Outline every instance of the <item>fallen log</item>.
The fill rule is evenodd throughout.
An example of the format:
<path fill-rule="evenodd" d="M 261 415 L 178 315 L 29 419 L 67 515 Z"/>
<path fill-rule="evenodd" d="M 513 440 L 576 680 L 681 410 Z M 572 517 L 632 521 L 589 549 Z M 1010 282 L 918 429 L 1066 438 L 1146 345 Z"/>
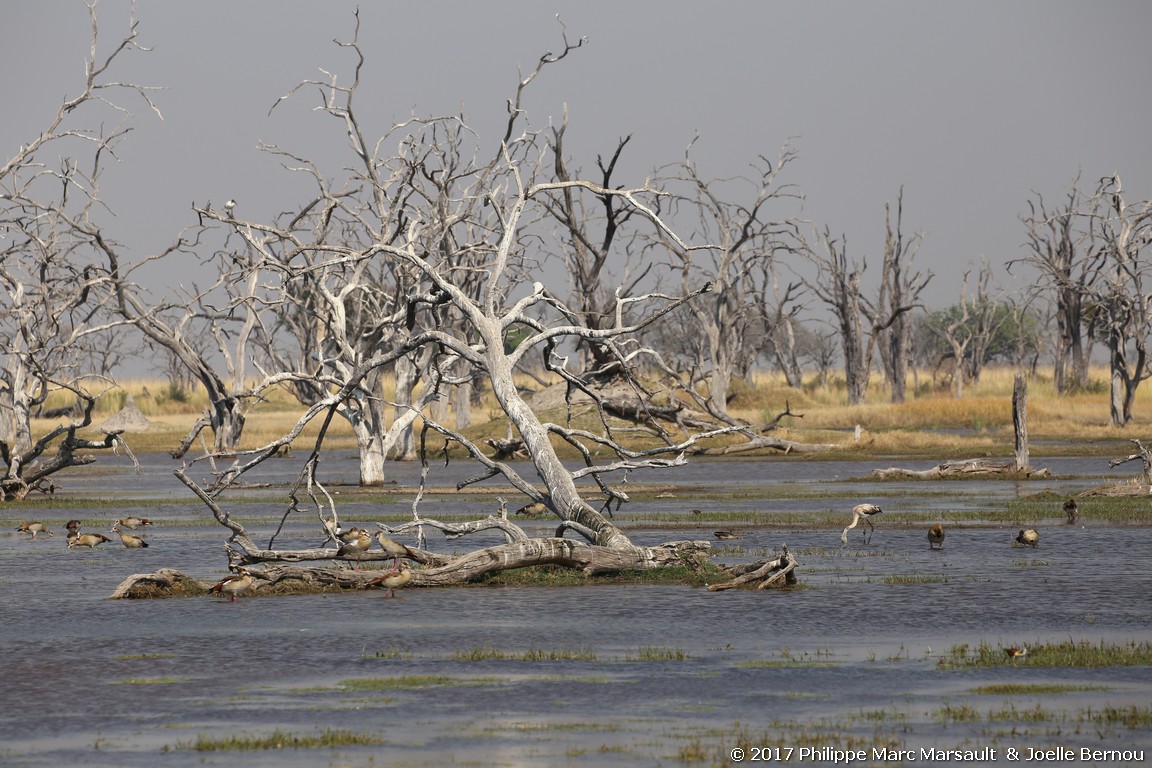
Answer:
<path fill-rule="evenodd" d="M 1052 477 L 1048 468 L 1035 469 L 1028 467 L 1020 470 L 1014 460 L 999 460 L 975 458 L 971 459 L 948 461 L 926 470 L 914 470 L 902 468 L 874 469 L 871 474 L 880 479 L 921 479 L 925 480 L 952 479 L 963 477 L 1006 477 L 1040 479 Z"/>
<path fill-rule="evenodd" d="M 736 588 L 751 588 L 762 590 L 783 583 L 790 586 L 798 582 L 794 572 L 797 566 L 797 562 L 785 545 L 780 556 L 772 560 L 759 561 L 729 569 L 735 577 L 729 581 L 707 586 L 708 591 L 720 591 Z"/>

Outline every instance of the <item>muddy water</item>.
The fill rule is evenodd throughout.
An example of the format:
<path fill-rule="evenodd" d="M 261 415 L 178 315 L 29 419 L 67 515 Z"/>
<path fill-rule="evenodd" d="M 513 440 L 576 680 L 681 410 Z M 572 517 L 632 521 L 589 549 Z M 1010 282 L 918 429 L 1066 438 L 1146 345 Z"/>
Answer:
<path fill-rule="evenodd" d="M 875 484 L 863 479 L 877 463 L 736 461 L 692 464 L 683 471 L 637 475 L 636 482 L 674 487 L 675 497 L 646 502 L 653 513 L 684 512 L 684 528 L 671 531 L 624 523 L 637 544 L 708 536 L 718 523 L 695 527 L 688 509 L 784 511 L 825 510 L 843 503 L 818 497 L 821 487 L 884 494 L 886 511 L 868 545 L 856 530 L 842 548 L 838 529 L 742 528 L 742 539 L 718 547 L 719 562 L 759 559 L 784 542 L 800 559 L 802 590 L 710 593 L 689 587 L 483 588 L 409 590 L 393 601 L 378 593 L 275 598 L 110 601 L 105 598 L 127 574 L 172 566 L 204 579 L 223 575 L 222 535 L 172 478 L 168 461 L 147 456 L 143 475 L 79 473 L 61 493 L 79 498 L 151 498 L 157 503 L 130 511 L 156 519 L 148 550 L 128 551 L 115 542 L 92 551 L 67 551 L 61 523 L 69 517 L 113 520 L 119 514 L 98 508 L 45 511 L 58 536 L 35 541 L 10 530 L 29 513 L 1 510 L 0 579 L 5 595 L 0 626 L 0 766 L 375 766 L 390 765 L 629 766 L 725 764 L 740 727 L 754 745 L 787 748 L 888 744 L 907 749 L 996 749 L 999 763 L 1011 748 L 1152 749 L 1152 728 L 1088 720 L 1089 714 L 1152 702 L 1152 668 L 1091 669 L 1014 666 L 961 670 L 939 667 L 938 659 L 956 644 L 1004 646 L 1064 641 L 1152 641 L 1152 583 L 1147 572 L 1151 527 L 1064 526 L 1057 516 L 1044 522 L 1038 550 L 1012 549 L 1013 528 L 975 525 L 950 529 L 942 552 L 929 551 L 922 526 L 900 525 L 901 510 L 982 508 L 1021 493 L 1076 491 L 1098 483 L 1107 470 L 1103 460 L 1047 460 L 1060 479 L 1038 483 Z M 205 752 L 188 748 L 199 739 L 314 734 L 327 728 L 371 735 L 382 744 L 333 748 Z M 973 689 L 999 683 L 1064 685 L 1064 693 L 988 695 Z M 425 512 L 489 511 L 485 502 L 436 497 Z M 692 500 L 735 485 L 767 498 L 740 501 Z M 486 649 L 513 659 L 466 660 L 459 655 Z M 402 486 L 416 481 L 419 468 L 401 465 L 396 476 Z M 355 465 L 345 457 L 331 469 L 354 481 Z M 463 464 L 436 480 L 445 486 L 468 473 Z M 291 479 L 295 462 L 284 460 L 276 482 Z M 465 545 L 440 541 L 431 546 L 448 551 Z M 559 660 L 527 660 L 530 651 Z"/>

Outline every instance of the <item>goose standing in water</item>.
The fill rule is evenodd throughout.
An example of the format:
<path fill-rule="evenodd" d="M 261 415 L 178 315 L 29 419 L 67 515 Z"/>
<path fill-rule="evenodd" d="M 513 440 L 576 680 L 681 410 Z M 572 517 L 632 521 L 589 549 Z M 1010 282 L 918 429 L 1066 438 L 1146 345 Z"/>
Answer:
<path fill-rule="evenodd" d="M 1067 518 L 1067 524 L 1072 525 L 1076 525 L 1079 520 L 1079 512 L 1078 505 L 1074 498 L 1069 498 L 1063 505 L 1063 510 L 1065 511 Z"/>
<path fill-rule="evenodd" d="M 31 521 L 22 524 L 15 529 L 19 532 L 31 533 L 33 541 L 36 539 L 38 533 L 45 533 L 51 537 L 55 534 L 50 530 L 40 521 Z"/>
<path fill-rule="evenodd" d="M 68 548 L 82 547 L 94 548 L 105 542 L 111 542 L 110 538 L 102 534 L 92 533 L 81 534 L 77 531 L 75 536 L 69 536 Z"/>
<path fill-rule="evenodd" d="M 523 516 L 533 519 L 544 517 L 549 511 L 547 506 L 540 502 L 533 502 L 523 506 L 515 511 L 515 515 L 525 515 Z"/>
<path fill-rule="evenodd" d="M 389 596 L 395 598 L 395 590 L 402 588 L 408 584 L 412 578 L 410 567 L 407 561 L 400 561 L 398 566 L 386 572 L 380 576 L 368 582 L 368 587 L 377 587 L 384 588 L 389 590 Z"/>
<path fill-rule="evenodd" d="M 856 527 L 859 523 L 862 520 L 868 524 L 870 531 L 864 531 L 865 544 L 870 539 L 869 532 L 874 533 L 874 525 L 870 519 L 873 515 L 881 514 L 883 511 L 879 506 L 868 503 L 863 503 L 854 507 L 852 511 L 853 517 L 851 524 L 844 528 L 841 538 L 843 544 L 847 544 L 848 531 Z"/>
<path fill-rule="evenodd" d="M 232 567 L 233 573 L 216 584 L 209 590 L 211 594 L 229 595 L 232 603 L 237 600 L 237 596 L 252 589 L 254 582 L 252 575 L 244 568 L 236 566 Z"/>
<path fill-rule="evenodd" d="M 118 522 L 111 528 L 111 532 L 116 533 L 120 538 L 125 547 L 131 549 L 139 549 L 149 547 L 149 543 L 139 536 L 123 533 L 119 528 L 120 521 L 116 521 Z"/>
<path fill-rule="evenodd" d="M 152 526 L 153 522 L 149 519 L 140 517 L 130 516 L 115 521 L 114 526 L 122 526 L 134 530 L 146 526 Z"/>
<path fill-rule="evenodd" d="M 945 531 L 942 525 L 937 523 L 930 528 L 927 535 L 930 545 L 930 549 L 942 549 L 943 542 L 945 537 Z"/>

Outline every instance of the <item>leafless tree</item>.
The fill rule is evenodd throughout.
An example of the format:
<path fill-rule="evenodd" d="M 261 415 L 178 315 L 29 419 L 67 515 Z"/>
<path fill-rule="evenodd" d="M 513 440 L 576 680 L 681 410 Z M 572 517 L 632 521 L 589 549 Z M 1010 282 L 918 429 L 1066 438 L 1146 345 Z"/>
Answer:
<path fill-rule="evenodd" d="M 815 275 L 805 281 L 810 291 L 833 312 L 841 344 L 848 400 L 849 404 L 862 404 L 867 391 L 870 369 L 865 322 L 865 301 L 861 286 L 862 274 L 867 266 L 848 259 L 846 239 L 834 238 L 827 226 L 823 232 L 805 240 L 804 253 L 815 267 Z"/>
<path fill-rule="evenodd" d="M 544 239 L 569 235 L 541 225 L 558 196 L 566 190 L 595 202 L 611 197 L 617 206 L 632 208 L 631 224 L 651 229 L 650 235 L 687 254 L 698 248 L 677 237 L 656 209 L 661 190 L 648 186 L 608 188 L 594 181 L 553 179 L 540 132 L 529 125 L 518 99 L 511 101 L 508 128 L 494 156 L 461 163 L 448 184 L 440 151 L 464 122 L 458 117 L 420 119 L 406 126 L 399 156 L 382 158 L 378 166 L 392 173 L 372 191 L 378 201 L 388 201 L 387 229 L 368 242 L 334 236 L 303 238 L 312 228 L 265 227 L 283 251 L 286 279 L 340 268 L 352 276 L 387 263 L 407 271 L 405 282 L 392 284 L 400 317 L 384 316 L 390 336 L 340 377 L 317 370 L 312 377 L 326 390 L 288 434 L 240 458 L 209 488 L 202 487 L 185 467 L 177 473 L 232 533 L 229 541 L 234 562 L 329 560 L 333 550 L 288 550 L 257 546 L 241 523 L 221 505 L 222 491 L 316 421 L 320 423 L 313 450 L 285 515 L 311 511 L 328 524 L 336 520 L 335 499 L 325 489 L 317 464 L 331 419 L 374 371 L 405 357 L 428 355 L 428 385 L 434 392 L 463 365 L 471 376 L 484 376 L 540 481 L 535 483 L 500 457 L 490 457 L 480 444 L 422 412 L 421 443 L 427 458 L 430 436 L 443 435 L 446 446 L 459 444 L 482 469 L 459 485 L 465 487 L 499 475 L 530 500 L 544 505 L 560 522 L 554 538 L 530 539 L 504 513 L 458 527 L 422 517 L 419 510 L 422 489 L 413 503 L 413 521 L 388 532 L 417 534 L 414 556 L 426 566 L 413 575 L 415 584 L 457 583 L 499 569 L 542 563 L 562 563 L 592 571 L 655 567 L 693 557 L 707 548 L 707 542 L 675 542 L 659 547 L 637 547 L 610 520 L 610 507 L 628 500 L 624 485 L 610 480 L 645 467 L 681 465 L 684 451 L 702 439 L 733 430 L 730 426 L 692 435 L 679 443 L 646 450 L 628 450 L 618 440 L 605 398 L 588 385 L 564 353 L 583 341 L 604 348 L 625 374 L 625 389 L 635 385 L 629 371 L 646 352 L 634 344 L 639 332 L 662 316 L 707 294 L 711 287 L 706 281 L 679 295 L 616 293 L 605 323 L 589 328 L 579 313 L 516 264 L 539 261 L 534 254 L 554 252 L 559 246 Z M 528 354 L 540 354 L 548 371 L 566 381 L 571 409 L 578 393 L 588 399 L 599 430 L 543 421 L 517 388 L 513 373 Z M 455 535 L 483 530 L 500 530 L 509 543 L 456 557 L 434 554 L 423 548 L 423 532 L 431 527 Z M 520 91 L 547 66 L 560 61 L 581 44 L 567 42 L 559 54 L 546 54 L 520 84 Z M 576 448 L 587 466 L 573 472 L 560 461 L 553 438 Z M 602 499 L 598 510 L 576 485 L 581 477 L 593 477 Z M 330 218 L 352 215 L 341 196 L 324 196 L 317 205 L 334 207 Z M 266 376 L 268 386 L 300 377 L 298 370 Z M 505 344 L 511 328 L 529 329 L 518 345 Z M 440 312 L 451 309 L 462 322 L 442 323 Z M 366 282 L 349 280 L 353 291 L 367 292 Z M 585 542 L 560 539 L 570 531 Z M 360 57 L 358 42 L 343 44 Z M 594 457 L 604 451 L 614 457 L 605 462 Z M 316 343 L 324 359 L 326 338 Z M 462 289 L 464 278 L 478 281 Z"/>
<path fill-rule="evenodd" d="M 0 453 L 8 467 L 2 482 L 5 499 L 49 486 L 48 477 L 63 468 L 94 461 L 92 454 L 78 454 L 81 449 L 108 448 L 123 444 L 116 433 L 95 441 L 78 437 L 77 431 L 91 425 L 95 400 L 109 385 L 78 365 L 100 359 L 95 344 L 115 343 L 117 320 L 108 312 L 109 270 L 100 245 L 108 241 L 98 221 L 108 206 L 101 196 L 101 179 L 106 163 L 129 130 L 130 113 L 121 99 L 133 97 L 155 112 L 148 87 L 117 81 L 110 73 L 123 57 L 139 49 L 135 19 L 130 20 L 128 32 L 108 50 L 101 50 L 95 2 L 88 5 L 91 28 L 90 44 L 79 94 L 65 99 L 42 131 L 0 166 L 0 288 L 6 296 L 6 308 L 0 314 Z M 79 404 L 79 417 L 36 438 L 29 423 L 32 413 L 56 389 L 66 390 Z M 50 450 L 56 450 L 54 459 L 40 460 Z"/>
<path fill-rule="evenodd" d="M 679 276 L 682 292 L 706 280 L 713 283 L 714 291 L 687 306 L 695 322 L 684 330 L 697 336 L 707 387 L 706 407 L 715 417 L 728 417 L 728 397 L 732 379 L 746 375 L 772 331 L 762 324 L 767 316 L 763 311 L 773 261 L 796 249 L 794 220 L 784 204 L 801 196 L 794 185 L 782 183 L 779 177 L 796 156 L 794 150 L 786 144 L 775 161 L 761 156 L 753 166 L 750 179 L 708 180 L 701 176 L 688 148 L 682 162 L 663 170 L 663 183 L 674 192 L 674 207 L 678 220 L 692 221 L 701 239 L 718 244 L 717 250 L 685 249 L 664 233 L 657 245 L 669 254 L 671 270 Z M 782 314 L 787 315 L 792 288 L 783 303 Z M 743 186 L 752 190 L 746 201 L 740 201 Z M 695 392 L 694 382 L 688 382 L 687 392 Z"/>
<path fill-rule="evenodd" d="M 953 383 L 954 398 L 962 399 L 965 380 L 978 381 L 989 341 L 1006 315 L 997 311 L 999 304 L 991 294 L 992 269 L 985 260 L 979 270 L 976 282 L 975 296 L 969 296 L 971 270 L 967 270 L 964 275 L 959 303 L 951 311 L 936 313 L 929 318 L 928 327 L 937 337 L 948 345 L 954 366 Z"/>
<path fill-rule="evenodd" d="M 881 287 L 875 303 L 865 302 L 865 312 L 872 325 L 870 343 L 877 345 L 886 378 L 891 388 L 891 398 L 894 403 L 903 403 L 906 395 L 906 381 L 911 352 L 912 334 L 908 312 L 921 306 L 920 295 L 933 277 L 933 272 L 913 271 L 913 262 L 923 240 L 922 235 L 917 234 L 906 240 L 903 230 L 903 189 L 901 188 L 897 201 L 895 227 L 892 220 L 890 205 L 885 206 L 886 237 L 881 270 Z"/>
<path fill-rule="evenodd" d="M 1119 175 L 1101 178 L 1091 203 L 1095 250 L 1103 261 L 1099 278 L 1093 282 L 1088 294 L 1095 313 L 1094 323 L 1106 341 L 1109 351 L 1110 375 L 1110 409 L 1112 422 L 1116 427 L 1131 423 L 1133 402 L 1140 383 L 1152 376 L 1152 367 L 1148 354 L 1148 336 L 1152 329 L 1152 295 L 1144 284 L 1148 279 L 1148 255 L 1152 248 L 1152 201 L 1126 202 Z"/>
<path fill-rule="evenodd" d="M 1031 265 L 1040 275 L 1034 291 L 1049 295 L 1053 304 L 1057 328 L 1054 338 L 1054 384 L 1057 392 L 1061 394 L 1086 387 L 1088 382 L 1088 366 L 1091 355 L 1091 337 L 1086 335 L 1085 300 L 1090 293 L 1102 267 L 1102 252 L 1092 247 L 1093 227 L 1088 218 L 1088 203 L 1080 189 L 1080 180 L 1078 175 L 1071 185 L 1062 204 L 1050 211 L 1041 193 L 1033 193 L 1034 198 L 1028 201 L 1028 213 L 1020 217 L 1027 230 L 1028 256 L 1008 262 L 1009 271 L 1019 264 Z M 1067 373 L 1071 361 L 1071 381 Z"/>

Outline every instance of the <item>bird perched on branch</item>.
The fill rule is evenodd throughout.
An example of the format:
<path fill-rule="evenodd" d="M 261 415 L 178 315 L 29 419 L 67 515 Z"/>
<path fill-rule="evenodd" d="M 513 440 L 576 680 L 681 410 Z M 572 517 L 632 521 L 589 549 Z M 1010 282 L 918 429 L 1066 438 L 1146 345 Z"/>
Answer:
<path fill-rule="evenodd" d="M 403 557 L 410 558 L 414 558 L 414 552 L 405 545 L 386 536 L 384 531 L 379 531 L 376 535 L 377 540 L 383 549 L 394 557 L 393 569 L 399 568 L 399 558 Z"/>
<path fill-rule="evenodd" d="M 398 566 L 386 572 L 380 576 L 368 582 L 368 587 L 379 588 L 384 588 L 389 590 L 389 596 L 394 598 L 396 589 L 404 588 L 412 579 L 412 574 L 409 564 L 405 561 L 400 561 Z"/>
<path fill-rule="evenodd" d="M 50 530 L 40 521 L 31 521 L 22 524 L 15 529 L 19 532 L 31 533 L 33 541 L 37 538 L 37 533 L 47 533 L 51 538 L 55 534 Z"/>
<path fill-rule="evenodd" d="M 874 525 L 870 519 L 873 515 L 881 514 L 883 511 L 879 506 L 868 503 L 862 503 L 854 507 L 852 511 L 853 517 L 851 524 L 844 528 L 841 538 L 843 544 L 847 544 L 848 531 L 856 527 L 859 523 L 862 520 L 868 524 L 870 530 L 864 532 L 865 544 L 870 538 L 869 534 L 874 532 Z"/>
<path fill-rule="evenodd" d="M 1034 529 L 1020 530 L 1013 545 L 1013 549 L 1018 544 L 1022 546 L 1030 546 L 1034 548 L 1038 547 L 1039 533 Z"/>
<path fill-rule="evenodd" d="M 1067 524 L 1074 525 L 1078 523 L 1079 519 L 1079 512 L 1078 505 L 1074 498 L 1069 498 L 1063 505 L 1063 509 L 1067 517 Z"/>
<path fill-rule="evenodd" d="M 150 546 L 142 537 L 124 533 L 119 530 L 119 521 L 112 527 L 111 532 L 116 533 L 120 538 L 126 548 L 135 549 L 146 548 Z"/>
<path fill-rule="evenodd" d="M 249 571 L 239 566 L 234 566 L 230 569 L 234 572 L 210 588 L 210 594 L 230 595 L 231 602 L 236 602 L 237 596 L 252 589 L 255 582 L 253 577 Z"/>
<path fill-rule="evenodd" d="M 945 537 L 945 531 L 942 525 L 937 523 L 930 528 L 927 535 L 930 545 L 930 549 L 942 549 L 943 542 Z"/>

